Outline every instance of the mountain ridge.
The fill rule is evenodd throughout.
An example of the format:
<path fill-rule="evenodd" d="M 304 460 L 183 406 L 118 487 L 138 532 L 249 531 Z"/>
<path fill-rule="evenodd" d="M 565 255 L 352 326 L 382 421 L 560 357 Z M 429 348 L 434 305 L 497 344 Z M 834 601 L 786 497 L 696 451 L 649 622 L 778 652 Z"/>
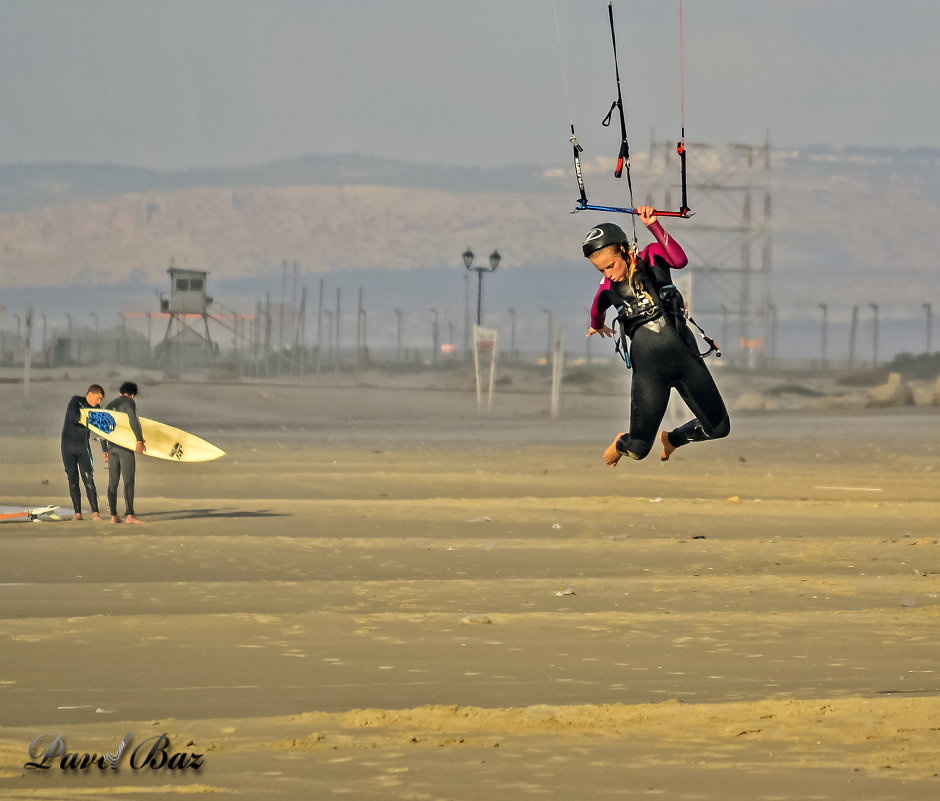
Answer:
<path fill-rule="evenodd" d="M 504 255 L 501 270 L 580 264 L 579 241 L 588 226 L 604 217 L 590 212 L 571 214 L 578 192 L 573 167 L 524 165 L 499 169 L 438 166 L 352 155 L 309 155 L 252 167 L 161 172 L 117 165 L 40 164 L 0 166 L 0 236 L 3 282 L 6 287 L 104 286 L 127 281 L 163 285 L 168 264 L 208 270 L 215 279 L 235 280 L 274 270 L 283 262 L 296 263 L 307 276 L 365 270 L 462 269 L 460 254 L 469 245 L 483 256 L 495 247 Z M 762 238 L 774 242 L 766 290 L 777 303 L 815 307 L 818 298 L 837 299 L 841 305 L 876 302 L 916 308 L 939 287 L 932 263 L 940 242 L 936 221 L 940 210 L 939 149 L 815 147 L 774 151 L 770 170 L 746 170 L 746 191 L 754 196 L 748 224 L 743 226 L 739 195 L 715 189 L 742 174 L 740 158 L 755 155 L 737 146 L 714 148 L 689 144 L 690 201 L 696 213 L 691 220 L 664 223 L 688 250 L 692 265 L 725 264 L 732 270 L 739 264 L 739 249 Z M 658 203 L 677 197 L 675 161 L 662 163 L 646 154 L 634 154 L 634 186 L 658 191 Z M 625 205 L 625 186 L 610 180 L 611 158 L 600 158 L 583 164 L 590 200 Z M 772 210 L 765 220 L 759 210 L 764 196 Z M 885 289 L 885 270 L 901 277 Z M 654 198 L 637 194 L 637 204 Z M 758 269 L 761 255 L 750 254 Z M 616 219 L 629 229 L 629 217 Z"/>

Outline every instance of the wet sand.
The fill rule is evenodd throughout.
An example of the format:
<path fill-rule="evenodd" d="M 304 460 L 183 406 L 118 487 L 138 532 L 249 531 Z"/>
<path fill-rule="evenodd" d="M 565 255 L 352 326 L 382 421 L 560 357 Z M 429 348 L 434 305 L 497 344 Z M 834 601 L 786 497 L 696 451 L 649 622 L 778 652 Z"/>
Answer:
<path fill-rule="evenodd" d="M 140 412 L 201 434 L 228 452 L 217 462 L 195 465 L 139 460 L 137 510 L 147 526 L 64 521 L 0 525 L 0 796 L 27 799 L 94 797 L 169 798 L 206 793 L 248 798 L 467 799 L 662 797 L 677 799 L 934 799 L 940 791 L 940 536 L 940 410 L 878 410 L 810 403 L 774 412 L 735 414 L 730 439 L 681 449 L 664 465 L 656 456 L 608 469 L 599 454 L 624 423 L 624 398 L 614 392 L 565 392 L 559 420 L 550 420 L 548 392 L 498 391 L 492 413 L 483 415 L 466 388 L 360 387 L 157 383 L 141 386 Z M 57 443 L 66 401 L 92 379 L 36 383 L 25 407 L 20 385 L 0 384 L 10 422 L 3 435 L 3 503 L 69 503 Z M 58 733 L 69 752 L 112 753 L 127 733 L 132 737 L 117 770 L 25 769 L 35 738 Z M 166 733 L 169 755 L 202 753 L 201 768 L 142 767 L 153 737 Z M 96 471 L 103 512 L 107 473 Z"/>

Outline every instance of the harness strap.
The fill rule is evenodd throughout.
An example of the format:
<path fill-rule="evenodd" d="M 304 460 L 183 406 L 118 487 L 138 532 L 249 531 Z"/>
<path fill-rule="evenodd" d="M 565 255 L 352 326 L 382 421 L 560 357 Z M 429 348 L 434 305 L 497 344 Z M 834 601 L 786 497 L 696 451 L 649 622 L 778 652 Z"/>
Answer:
<path fill-rule="evenodd" d="M 705 358 L 714 351 L 719 359 L 721 355 L 720 349 L 715 340 L 706 335 L 704 331 L 694 320 L 689 313 L 687 309 L 683 306 L 681 316 L 686 323 L 690 323 L 697 331 L 699 336 L 709 345 L 709 349 L 703 353 L 696 351 L 700 357 Z M 660 293 L 666 289 L 671 288 L 677 291 L 675 285 L 670 283 L 658 288 L 651 296 L 655 302 L 667 317 L 671 316 L 669 310 L 664 307 Z"/>
<path fill-rule="evenodd" d="M 629 346 L 625 329 L 619 318 L 620 312 L 625 308 L 621 305 L 620 307 L 614 307 L 619 316 L 613 321 L 616 328 L 614 340 L 615 350 L 624 362 L 627 369 L 631 369 L 632 365 L 629 354 Z"/>
<path fill-rule="evenodd" d="M 714 352 L 717 358 L 721 358 L 721 352 L 719 346 L 715 340 L 707 335 L 704 331 L 694 320 L 690 315 L 686 316 L 687 321 L 697 330 L 700 337 L 709 345 L 709 349 L 704 353 L 698 354 L 703 358 L 705 358 Z"/>

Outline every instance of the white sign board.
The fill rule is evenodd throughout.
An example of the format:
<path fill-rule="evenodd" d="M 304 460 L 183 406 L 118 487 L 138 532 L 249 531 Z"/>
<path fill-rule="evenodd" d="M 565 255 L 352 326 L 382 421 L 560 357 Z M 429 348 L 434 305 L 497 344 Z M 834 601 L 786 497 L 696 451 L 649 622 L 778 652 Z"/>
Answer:
<path fill-rule="evenodd" d="M 491 409 L 494 391 L 495 371 L 497 352 L 498 332 L 493 329 L 486 329 L 474 324 L 473 331 L 473 345 L 476 386 L 478 408 L 482 408 L 483 381 L 481 377 L 481 370 L 486 371 L 488 366 L 487 410 Z"/>

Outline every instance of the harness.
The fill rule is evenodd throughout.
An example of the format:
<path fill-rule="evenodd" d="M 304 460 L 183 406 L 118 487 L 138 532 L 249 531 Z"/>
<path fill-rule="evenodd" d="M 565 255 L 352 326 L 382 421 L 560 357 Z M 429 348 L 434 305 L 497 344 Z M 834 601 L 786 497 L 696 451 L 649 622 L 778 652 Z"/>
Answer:
<path fill-rule="evenodd" d="M 642 294 L 653 303 L 644 305 L 638 296 L 636 286 L 632 287 L 638 299 L 638 304 L 631 304 L 614 289 L 607 290 L 611 305 L 617 315 L 614 321 L 615 329 L 615 349 L 629 370 L 633 366 L 630 359 L 628 341 L 639 327 L 662 318 L 678 334 L 680 330 L 680 323 L 692 327 L 708 346 L 706 352 L 700 352 L 696 346 L 693 351 L 701 358 L 706 358 L 714 352 L 719 359 L 721 355 L 720 347 L 714 339 L 708 336 L 689 314 L 681 294 L 673 283 L 657 283 L 654 273 L 648 277 L 644 269 L 639 278 Z"/>

